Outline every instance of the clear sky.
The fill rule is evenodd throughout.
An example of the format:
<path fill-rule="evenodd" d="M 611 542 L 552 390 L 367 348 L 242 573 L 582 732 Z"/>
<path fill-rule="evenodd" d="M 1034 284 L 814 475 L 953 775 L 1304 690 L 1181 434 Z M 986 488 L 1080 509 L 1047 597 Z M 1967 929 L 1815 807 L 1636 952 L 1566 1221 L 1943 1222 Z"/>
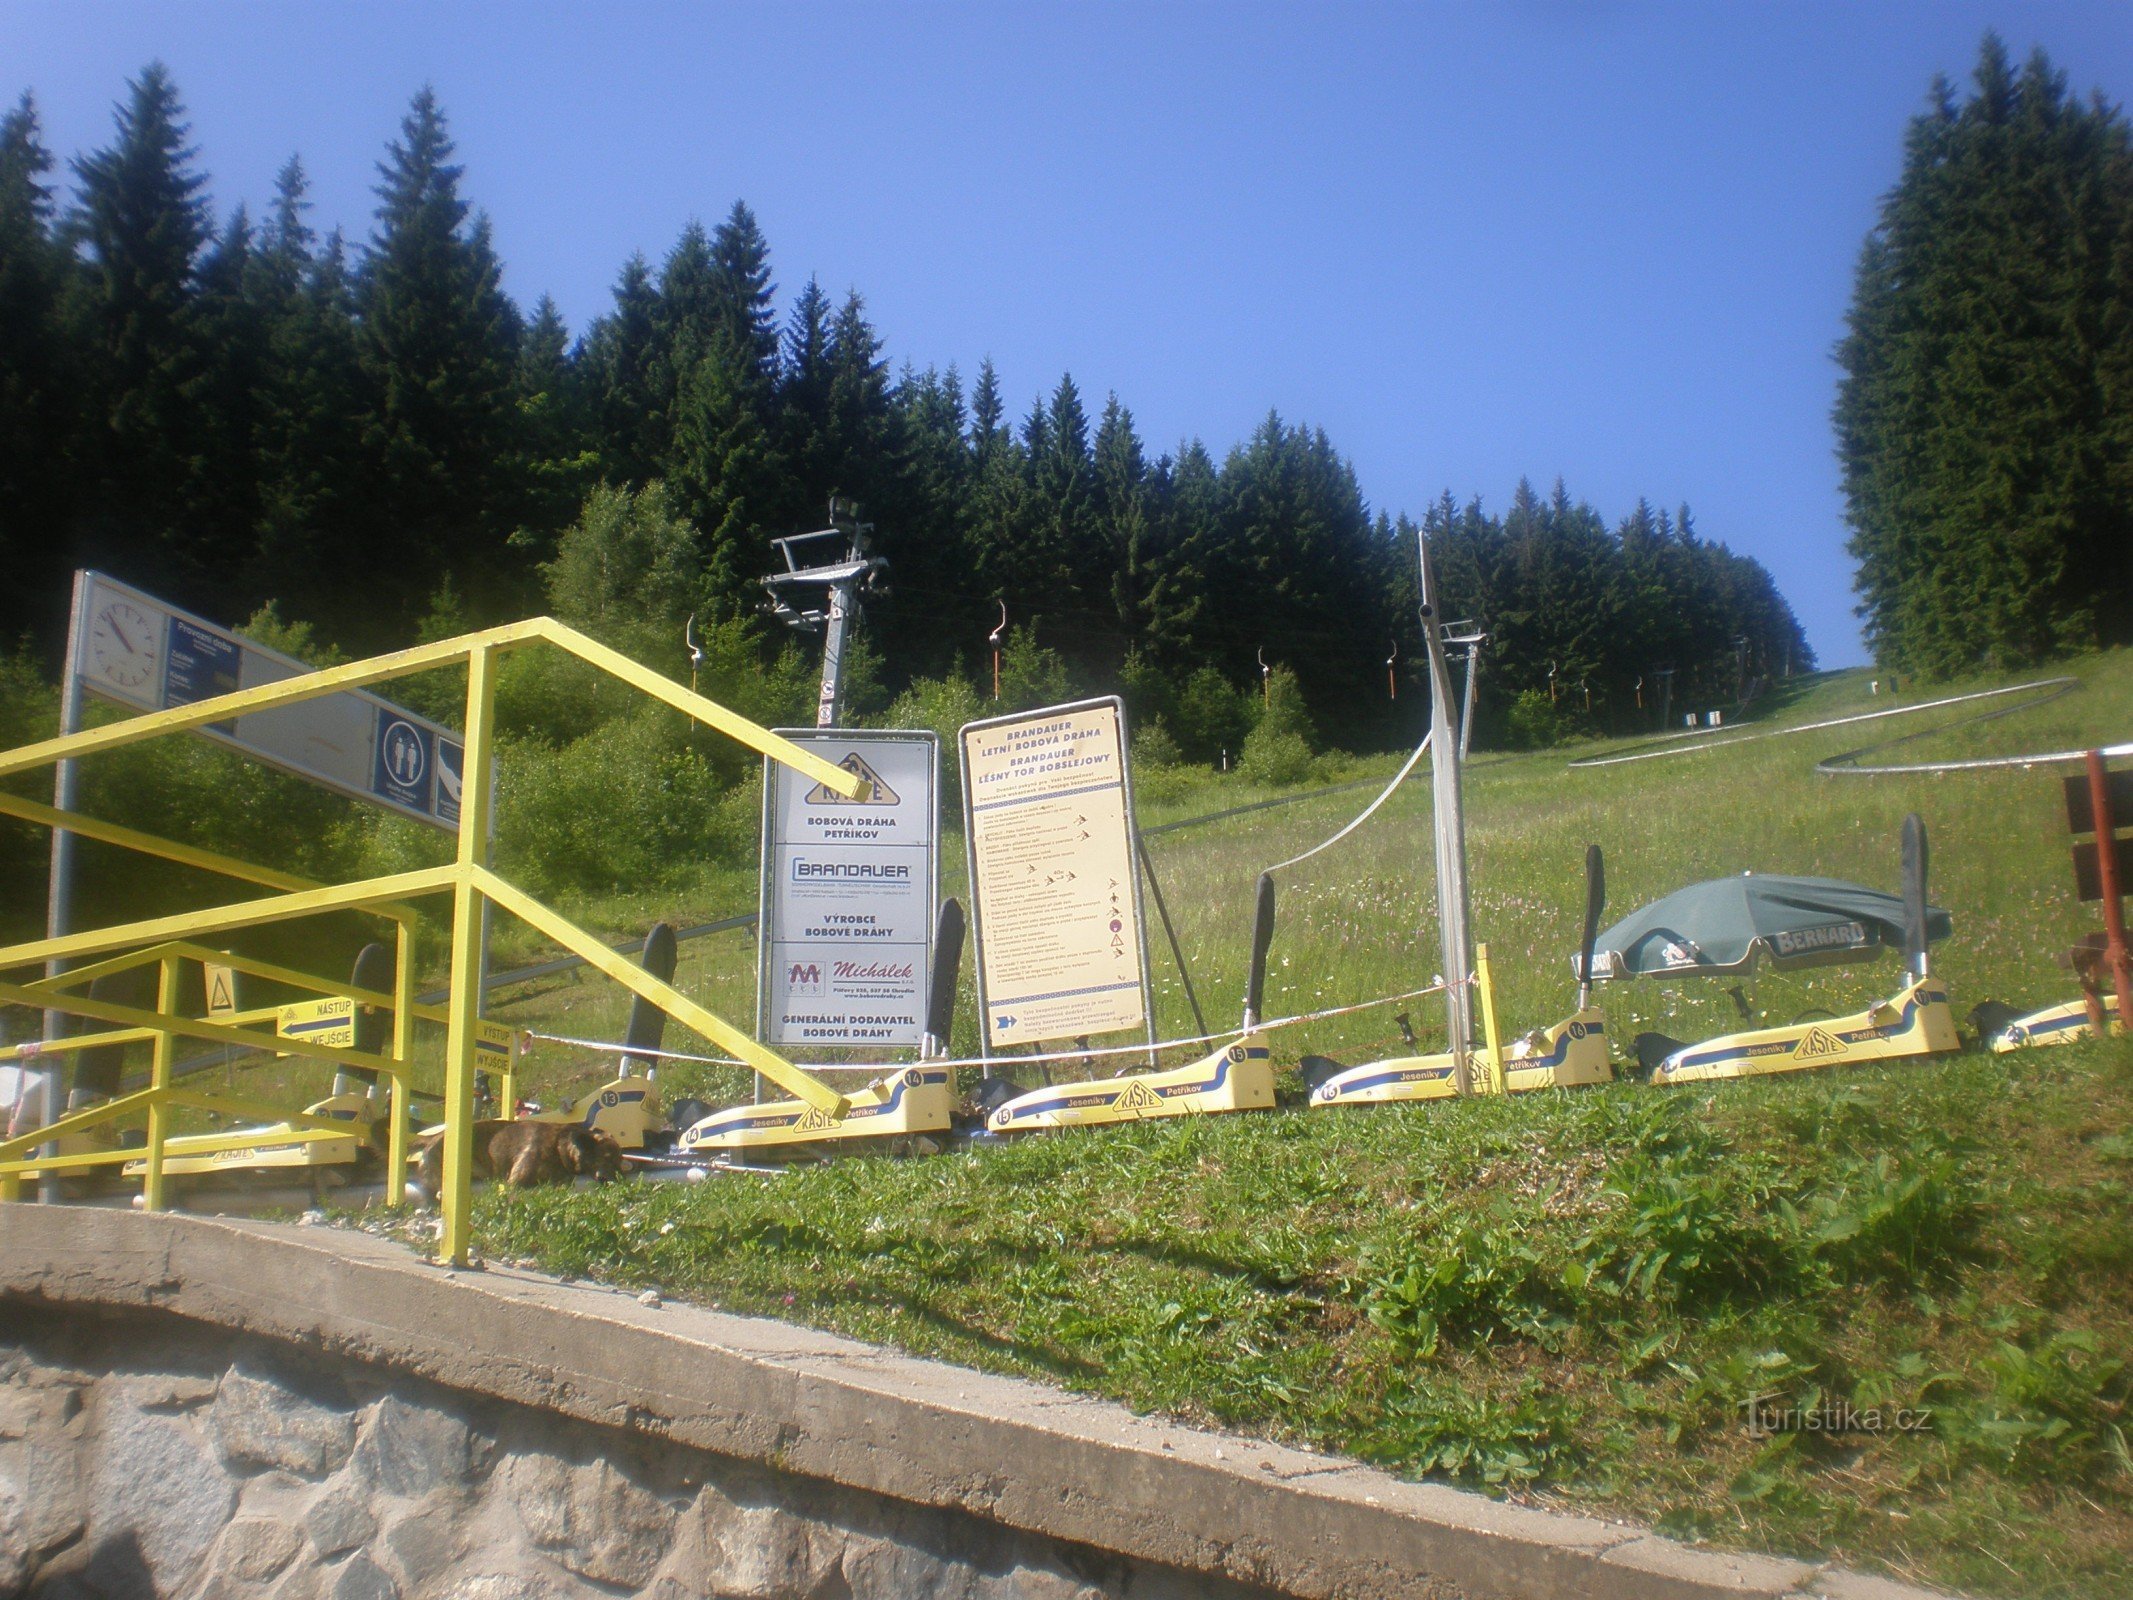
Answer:
<path fill-rule="evenodd" d="M 1418 513 L 1444 487 L 1501 511 L 1521 473 L 1545 490 L 1556 475 L 1614 522 L 1641 496 L 1693 508 L 1701 531 L 1769 564 L 1829 666 L 1861 660 L 1828 417 L 1853 260 L 1934 72 L 1965 78 L 1987 27 L 2020 55 L 2041 44 L 2078 90 L 2133 95 L 2133 9 L 2122 0 L 2083 4 L 1483 4 L 667 5 L 7 2 L 0 10 L 0 93 L 35 92 L 52 149 L 65 159 L 107 142 L 124 81 L 154 57 L 173 69 L 217 206 L 262 205 L 292 151 L 313 174 L 317 225 L 368 235 L 375 164 L 417 86 L 435 86 L 522 306 L 548 292 L 582 333 L 633 250 L 657 262 L 692 216 L 714 224 L 739 197 L 756 209 L 771 244 L 782 304 L 812 274 L 834 294 L 858 287 L 895 363 L 997 365 L 1015 415 L 1070 370 L 1093 410 L 1116 390 L 1155 451 L 1197 434 L 1220 455 L 1271 410 L 1325 430 L 1353 460 L 1372 508 Z"/>

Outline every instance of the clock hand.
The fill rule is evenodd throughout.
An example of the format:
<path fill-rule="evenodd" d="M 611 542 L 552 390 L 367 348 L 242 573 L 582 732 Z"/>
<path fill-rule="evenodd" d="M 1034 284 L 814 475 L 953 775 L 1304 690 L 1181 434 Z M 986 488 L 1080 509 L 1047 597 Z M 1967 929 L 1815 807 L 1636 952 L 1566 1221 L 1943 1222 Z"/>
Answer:
<path fill-rule="evenodd" d="M 119 627 L 115 618 L 108 618 L 109 622 L 113 632 L 125 650 L 130 655 L 138 652 Z"/>

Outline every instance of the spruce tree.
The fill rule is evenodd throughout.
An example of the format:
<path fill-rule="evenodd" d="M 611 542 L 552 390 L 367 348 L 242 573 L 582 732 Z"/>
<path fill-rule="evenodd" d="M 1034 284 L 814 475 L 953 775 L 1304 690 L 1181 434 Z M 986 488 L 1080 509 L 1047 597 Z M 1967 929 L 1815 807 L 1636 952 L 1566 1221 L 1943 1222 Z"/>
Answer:
<path fill-rule="evenodd" d="M 767 539 L 782 529 L 777 522 L 788 487 L 778 447 L 776 401 L 777 347 L 767 243 L 746 204 L 738 202 L 708 240 L 694 227 L 670 260 L 662 282 L 662 310 L 668 321 L 668 359 L 677 378 L 667 476 L 678 504 L 704 534 L 706 603 L 727 616 L 752 610 L 753 584 L 768 557 Z"/>
<path fill-rule="evenodd" d="M 203 177 L 195 170 L 177 90 L 162 63 L 150 63 L 117 110 L 114 144 L 77 160 L 78 204 L 68 226 L 82 259 L 74 303 L 76 327 L 87 369 L 88 411 L 82 468 L 97 484 L 83 507 L 90 524 L 82 557 L 197 603 L 208 596 L 218 555 L 187 516 L 200 435 L 190 392 L 203 368 L 199 332 L 192 318 L 199 260 L 210 236 Z"/>
<path fill-rule="evenodd" d="M 2040 51 L 2017 71 L 1997 37 L 1985 37 L 1966 101 L 1940 80 L 1907 131 L 1904 169 L 1858 259 L 1835 418 L 1863 617 L 1876 655 L 1893 666 L 1934 673 L 2025 662 L 2060 651 L 2133 637 L 2133 443 L 2113 394 L 2133 337 L 2124 261 L 2133 218 L 2133 144 L 2124 115 L 2099 99 L 2077 101 Z"/>
<path fill-rule="evenodd" d="M 0 567 L 12 575 L 0 594 L 0 637 L 11 641 L 30 628 L 49 639 L 64 625 L 64 580 L 72 544 L 68 464 L 77 394 L 60 308 L 67 262 L 54 233 L 52 190 L 46 179 L 54 164 L 41 139 L 34 103 L 27 94 L 0 121 Z"/>
<path fill-rule="evenodd" d="M 1103 547 L 1099 571 L 1110 576 L 1110 599 L 1122 636 L 1137 641 L 1145 630 L 1150 564 L 1147 465 L 1132 415 L 1112 392 L 1109 396 L 1092 446 L 1096 528 Z"/>
<path fill-rule="evenodd" d="M 450 161 L 455 151 L 434 93 L 426 87 L 417 94 L 379 172 L 377 226 L 362 268 L 358 295 L 367 446 L 377 477 L 367 548 L 354 554 L 365 584 L 396 593 L 403 621 L 450 573 L 482 610 L 508 581 L 505 536 L 518 521 L 519 496 L 505 471 L 515 440 L 518 315 L 505 294 L 486 219 L 474 215 L 458 191 L 463 169 Z"/>
<path fill-rule="evenodd" d="M 613 483 L 641 486 L 659 474 L 662 451 L 655 429 L 666 409 L 657 394 L 659 297 L 643 255 L 635 254 L 626 262 L 613 290 L 614 309 L 595 323 L 587 338 L 584 360 L 587 407 L 596 435 L 594 443 L 604 475 Z"/>

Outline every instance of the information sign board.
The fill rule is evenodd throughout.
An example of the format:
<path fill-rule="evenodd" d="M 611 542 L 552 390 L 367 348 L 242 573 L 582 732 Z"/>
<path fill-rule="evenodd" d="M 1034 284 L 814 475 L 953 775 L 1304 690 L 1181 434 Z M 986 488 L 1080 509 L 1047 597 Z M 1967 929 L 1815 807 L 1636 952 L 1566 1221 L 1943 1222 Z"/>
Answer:
<path fill-rule="evenodd" d="M 276 1033 L 280 1036 L 336 1048 L 353 1048 L 355 1040 L 355 1001 L 345 997 L 330 997 L 317 1000 L 298 1002 L 281 1007 L 277 1015 Z"/>
<path fill-rule="evenodd" d="M 960 730 L 981 1012 L 988 1046 L 995 1047 L 1108 1033 L 1142 1026 L 1148 1018 L 1145 948 L 1135 862 L 1124 715 L 1118 699 L 1106 698 L 973 723 Z"/>
<path fill-rule="evenodd" d="M 869 796 L 849 801 L 781 763 L 765 759 L 762 891 L 759 931 L 758 1037 L 774 1047 L 815 1046 L 877 1050 L 920 1045 L 924 1030 L 937 880 L 938 738 L 933 733 L 785 728 L 783 737 L 870 782 Z"/>
<path fill-rule="evenodd" d="M 330 788 L 447 830 L 457 829 L 463 748 L 458 734 L 365 691 L 349 690 L 196 729 L 203 736 Z M 72 668 L 90 693 L 144 712 L 174 708 L 311 671 L 306 665 L 95 571 L 80 573 Z"/>

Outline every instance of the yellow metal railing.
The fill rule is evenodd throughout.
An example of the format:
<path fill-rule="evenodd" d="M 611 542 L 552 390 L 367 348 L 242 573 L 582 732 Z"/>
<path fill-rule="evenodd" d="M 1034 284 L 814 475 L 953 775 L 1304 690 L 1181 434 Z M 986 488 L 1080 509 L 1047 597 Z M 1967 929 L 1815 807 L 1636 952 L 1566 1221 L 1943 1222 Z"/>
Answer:
<path fill-rule="evenodd" d="M 462 796 L 455 858 L 444 866 L 327 886 L 112 824 L 0 793 L 2 813 L 278 890 L 263 897 L 0 947 L 0 974 L 45 962 L 100 958 L 55 977 L 0 985 L 0 1001 L 64 1012 L 109 1025 L 103 1032 L 0 1053 L 0 1059 L 145 1040 L 152 1046 L 149 1088 L 101 1103 L 0 1146 L 0 1199 L 18 1199 L 25 1177 L 136 1159 L 145 1162 L 144 1205 L 162 1207 L 170 1112 L 181 1107 L 258 1111 L 244 1101 L 179 1089 L 169 1081 L 178 1038 L 272 1050 L 379 1072 L 392 1085 L 387 1190 L 394 1195 L 405 1170 L 406 1105 L 417 1015 L 446 1025 L 442 1257 L 466 1260 L 483 905 L 488 903 L 520 919 L 807 1103 L 838 1117 L 848 1108 L 838 1092 L 606 947 L 604 943 L 489 870 L 495 675 L 500 653 L 539 642 L 557 647 L 848 798 L 864 797 L 865 781 L 552 619 L 538 618 L 247 689 L 0 753 L 0 778 L 263 710 L 464 662 L 468 670 Z M 202 1020 L 177 1012 L 181 963 L 209 959 L 274 981 L 394 1009 L 391 1054 L 362 1052 L 256 1031 L 264 1012 Z M 399 925 L 395 988 L 390 997 L 204 946 L 201 937 L 348 909 L 384 916 Z M 448 892 L 452 895 L 449 1001 L 442 1009 L 415 1007 L 411 901 Z M 145 1111 L 149 1126 L 144 1150 L 39 1156 L 34 1150 L 70 1133 Z M 154 963 L 159 970 L 157 1004 L 151 1011 L 74 992 L 98 974 Z M 326 1119 L 282 1113 L 291 1141 L 361 1135 Z M 234 1148 L 253 1135 L 191 1136 Z"/>

